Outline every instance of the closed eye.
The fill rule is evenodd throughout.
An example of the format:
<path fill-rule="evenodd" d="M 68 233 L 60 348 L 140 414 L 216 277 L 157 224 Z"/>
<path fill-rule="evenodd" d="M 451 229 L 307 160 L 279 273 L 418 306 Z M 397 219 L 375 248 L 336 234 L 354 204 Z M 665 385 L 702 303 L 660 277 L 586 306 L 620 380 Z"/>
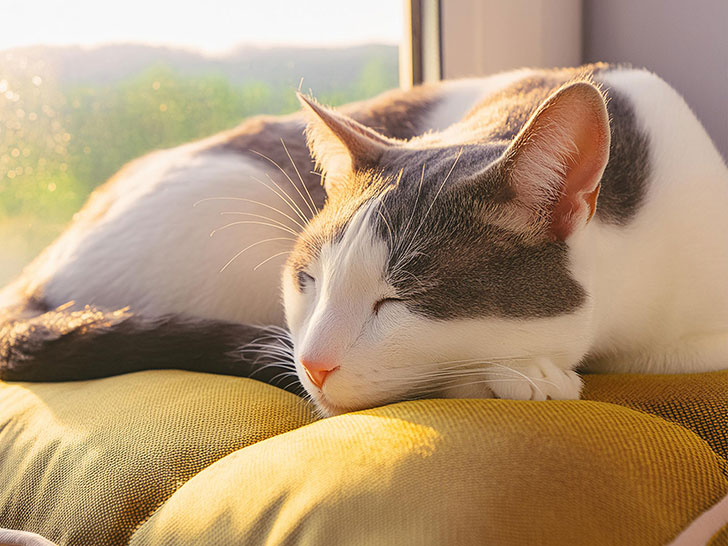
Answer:
<path fill-rule="evenodd" d="M 391 298 L 384 298 L 379 300 L 375 303 L 373 307 L 373 311 L 374 315 L 378 314 L 381 307 L 386 304 L 397 302 L 402 302 L 403 300 L 399 298 L 389 297 Z"/>
<path fill-rule="evenodd" d="M 303 271 L 299 271 L 296 276 L 296 279 L 299 290 L 302 291 L 306 286 L 315 284 L 315 279 L 309 274 Z"/>

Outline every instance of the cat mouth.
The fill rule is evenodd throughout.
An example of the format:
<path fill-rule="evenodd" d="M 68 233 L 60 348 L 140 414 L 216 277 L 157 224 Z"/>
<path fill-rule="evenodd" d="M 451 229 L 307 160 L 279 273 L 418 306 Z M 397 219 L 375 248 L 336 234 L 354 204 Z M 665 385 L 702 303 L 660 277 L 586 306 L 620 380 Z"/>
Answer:
<path fill-rule="evenodd" d="M 331 402 L 320 389 L 313 398 L 315 404 L 320 412 L 327 417 L 332 417 L 352 412 L 368 409 L 375 406 L 375 404 L 354 406 L 344 406 Z"/>

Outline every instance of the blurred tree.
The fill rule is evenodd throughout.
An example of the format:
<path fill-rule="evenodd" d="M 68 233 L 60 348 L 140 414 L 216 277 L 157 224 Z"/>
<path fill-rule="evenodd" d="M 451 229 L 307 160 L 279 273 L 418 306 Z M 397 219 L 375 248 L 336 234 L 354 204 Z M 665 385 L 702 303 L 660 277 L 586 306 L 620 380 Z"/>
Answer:
<path fill-rule="evenodd" d="M 97 82 L 88 74 L 69 79 L 67 72 L 75 65 L 50 63 L 51 55 L 36 57 L 12 52 L 0 53 L 0 215 L 0 283 L 4 283 L 57 235 L 92 190 L 107 179 L 125 163 L 152 150 L 169 147 L 210 135 L 236 125 L 245 118 L 258 113 L 279 114 L 295 111 L 300 108 L 293 92 L 298 83 L 290 74 L 302 69 L 311 73 L 320 101 L 334 105 L 370 97 L 397 84 L 396 48 L 374 46 L 350 50 L 332 50 L 331 55 L 319 50 L 317 58 L 296 52 L 307 65 L 297 69 L 293 61 L 281 64 L 291 53 L 271 51 L 269 65 L 259 60 L 249 66 L 259 79 L 246 79 L 229 66 L 216 61 L 193 58 L 194 72 L 170 61 L 148 62 L 132 73 L 111 79 L 114 68 L 100 64 Z M 326 70 L 329 61 L 342 70 Z M 124 48 L 113 50 L 121 56 Z"/>

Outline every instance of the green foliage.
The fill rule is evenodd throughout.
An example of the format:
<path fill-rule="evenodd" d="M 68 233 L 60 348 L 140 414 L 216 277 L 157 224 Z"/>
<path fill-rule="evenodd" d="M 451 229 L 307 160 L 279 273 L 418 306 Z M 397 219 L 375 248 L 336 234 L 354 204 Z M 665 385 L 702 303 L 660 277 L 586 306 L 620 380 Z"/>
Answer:
<path fill-rule="evenodd" d="M 0 69 L 0 256 L 0 283 L 6 281 L 56 236 L 93 189 L 103 182 L 128 161 L 152 150 L 173 146 L 231 128 L 247 117 L 258 113 L 283 114 L 299 108 L 291 86 L 264 80 L 239 80 L 219 69 L 190 73 L 164 63 L 148 64 L 141 70 L 117 80 L 95 83 L 86 79 L 74 82 L 60 78 L 44 60 L 6 53 Z M 319 82 L 320 100 L 335 105 L 368 97 L 396 85 L 396 66 L 386 51 L 375 50 L 361 66 L 358 77 L 344 80 L 331 73 L 327 81 Z"/>

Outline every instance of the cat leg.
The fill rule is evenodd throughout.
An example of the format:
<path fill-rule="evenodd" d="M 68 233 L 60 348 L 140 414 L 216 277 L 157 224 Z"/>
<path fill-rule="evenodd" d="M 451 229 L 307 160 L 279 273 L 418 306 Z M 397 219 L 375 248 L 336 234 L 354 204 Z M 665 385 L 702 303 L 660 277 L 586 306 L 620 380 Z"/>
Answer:
<path fill-rule="evenodd" d="M 549 399 L 558 400 L 579 399 L 583 381 L 574 370 L 559 368 L 550 358 L 539 357 L 525 363 L 521 362 L 511 365 L 499 364 L 490 366 L 485 372 L 487 384 L 493 392 L 497 398 L 521 400 L 544 400 Z"/>

